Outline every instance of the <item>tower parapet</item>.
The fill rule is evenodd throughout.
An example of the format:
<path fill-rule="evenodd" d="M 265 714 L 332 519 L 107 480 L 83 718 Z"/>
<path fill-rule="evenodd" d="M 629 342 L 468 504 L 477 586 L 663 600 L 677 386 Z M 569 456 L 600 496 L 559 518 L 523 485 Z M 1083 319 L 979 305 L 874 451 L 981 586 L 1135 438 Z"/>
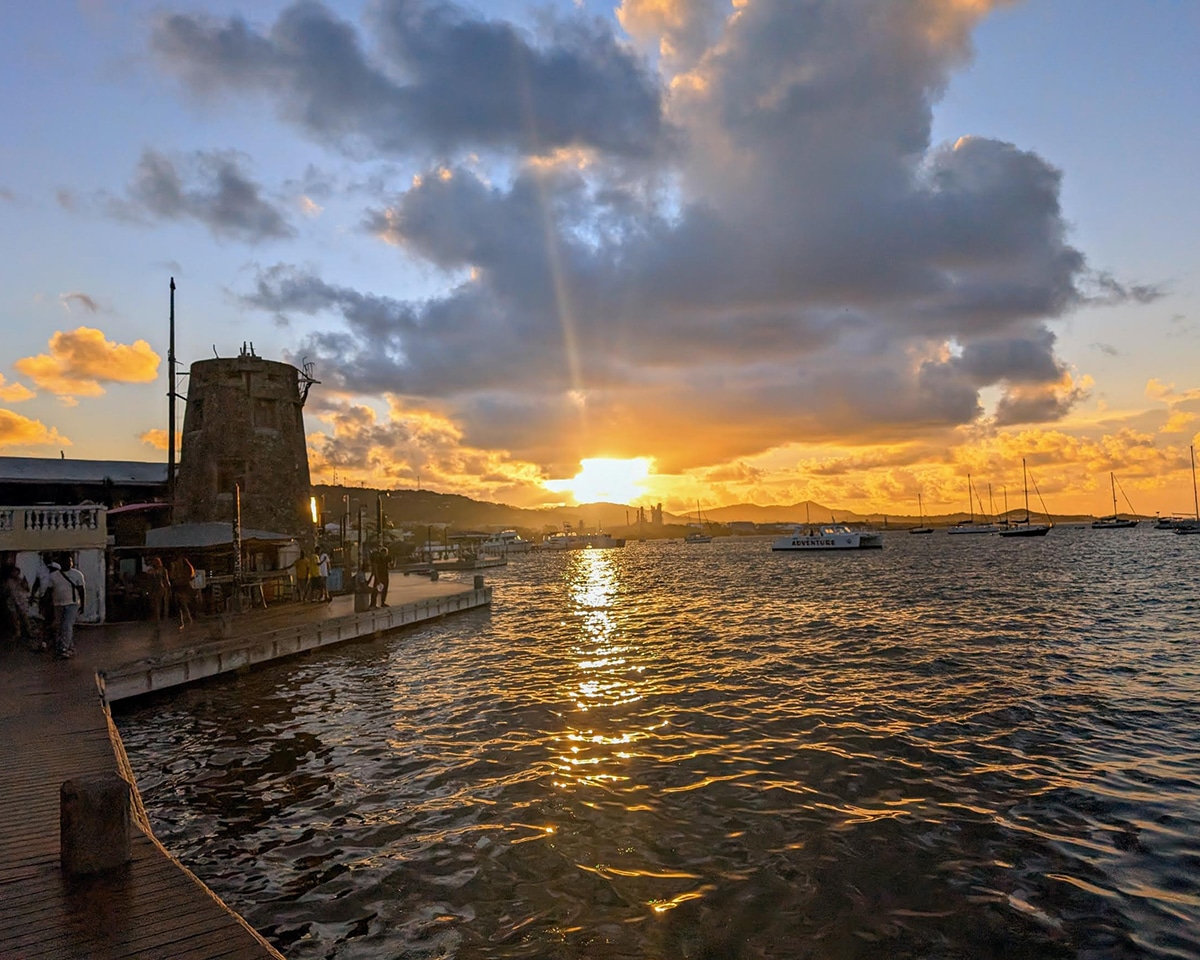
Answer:
<path fill-rule="evenodd" d="M 287 363 L 262 359 L 244 345 L 239 357 L 201 360 L 191 364 L 176 497 L 176 522 L 230 521 L 233 517 L 235 484 L 240 486 L 243 527 L 302 536 L 313 530 L 309 508 L 310 478 L 302 410 L 309 389 L 314 382 L 309 368 L 302 371 Z"/>

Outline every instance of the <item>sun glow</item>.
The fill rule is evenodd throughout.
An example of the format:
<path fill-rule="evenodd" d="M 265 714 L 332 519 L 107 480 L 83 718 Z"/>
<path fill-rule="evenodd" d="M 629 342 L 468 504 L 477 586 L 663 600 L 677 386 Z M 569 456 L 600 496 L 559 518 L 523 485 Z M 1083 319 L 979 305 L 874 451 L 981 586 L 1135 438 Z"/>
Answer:
<path fill-rule="evenodd" d="M 648 457 L 627 459 L 601 458 L 588 458 L 580 461 L 581 471 L 571 479 L 546 481 L 545 486 L 552 491 L 570 493 L 579 504 L 603 501 L 624 504 L 629 504 L 646 493 L 644 482 L 649 475 L 652 463 Z"/>

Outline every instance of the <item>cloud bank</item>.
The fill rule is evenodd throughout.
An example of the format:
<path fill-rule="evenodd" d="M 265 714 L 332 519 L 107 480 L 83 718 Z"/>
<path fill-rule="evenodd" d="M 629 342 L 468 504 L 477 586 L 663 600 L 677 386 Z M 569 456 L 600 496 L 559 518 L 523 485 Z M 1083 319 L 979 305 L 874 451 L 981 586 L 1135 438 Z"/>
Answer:
<path fill-rule="evenodd" d="M 305 137 L 364 161 L 404 158 L 424 172 L 364 210 L 361 229 L 445 274 L 445 293 L 419 301 L 392 290 L 361 291 L 286 262 L 262 269 L 242 303 L 284 317 L 301 313 L 327 319 L 329 327 L 298 344 L 295 353 L 317 361 L 324 382 L 349 394 L 418 398 L 439 405 L 471 448 L 499 449 L 565 477 L 583 456 L 656 456 L 665 471 L 730 462 L 793 442 L 911 442 L 985 420 L 1004 426 L 1055 422 L 1087 395 L 1088 382 L 1057 354 L 1053 320 L 1090 303 L 1153 300 L 1159 293 L 1092 270 L 1069 240 L 1060 202 L 1062 175 L 1049 161 L 1016 145 L 968 134 L 946 145 L 931 142 L 932 108 L 970 53 L 970 31 L 1000 0 L 758 0 L 742 3 L 624 0 L 613 23 L 583 17 L 545 18 L 528 31 L 439 0 L 382 0 L 362 27 L 315 2 L 294 3 L 269 26 L 171 13 L 159 19 L 152 42 L 163 63 L 195 96 L 264 99 Z M 351 435 L 342 430 L 320 449 L 331 464 Z"/>

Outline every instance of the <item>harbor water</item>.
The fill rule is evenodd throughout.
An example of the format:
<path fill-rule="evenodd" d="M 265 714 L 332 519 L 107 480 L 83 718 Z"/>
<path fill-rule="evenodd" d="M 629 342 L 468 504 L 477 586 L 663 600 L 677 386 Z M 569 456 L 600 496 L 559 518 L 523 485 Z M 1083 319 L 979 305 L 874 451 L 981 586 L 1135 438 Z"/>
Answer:
<path fill-rule="evenodd" d="M 122 708 L 116 719 L 158 838 L 289 958 L 763 958 L 1200 957 L 1200 539 L 1142 528 L 1127 532 L 1059 528 L 1037 541 L 887 532 L 883 551 L 775 554 L 763 538 L 631 543 L 622 549 L 522 555 L 488 574 L 494 606 Z"/>

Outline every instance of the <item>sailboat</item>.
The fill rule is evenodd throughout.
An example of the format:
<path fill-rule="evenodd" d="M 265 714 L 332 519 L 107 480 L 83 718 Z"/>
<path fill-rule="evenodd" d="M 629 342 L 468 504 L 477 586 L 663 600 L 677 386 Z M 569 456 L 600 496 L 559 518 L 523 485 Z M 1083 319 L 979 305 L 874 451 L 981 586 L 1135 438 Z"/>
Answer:
<path fill-rule="evenodd" d="M 1001 537 L 1026 537 L 1045 536 L 1051 530 L 1051 524 L 1047 523 L 1033 524 L 1030 519 L 1028 491 L 1028 474 L 1024 457 L 1022 461 L 1025 508 L 1025 515 L 1023 519 L 1014 521 L 1007 527 L 999 531 Z M 1043 502 L 1043 510 L 1045 513 L 1045 506 Z"/>
<path fill-rule="evenodd" d="M 974 516 L 974 506 L 975 494 L 970 474 L 968 474 L 968 491 L 970 519 L 958 522 L 948 530 L 948 534 L 984 534 L 995 533 L 999 529 L 996 524 L 985 521 L 982 516 L 982 504 L 981 508 L 981 519 L 977 522 Z"/>
<path fill-rule="evenodd" d="M 1175 527 L 1175 534 L 1200 534 L 1200 497 L 1197 493 L 1196 471 L 1194 446 L 1190 446 L 1190 451 L 1194 501 L 1195 519 L 1182 522 Z"/>
<path fill-rule="evenodd" d="M 703 533 L 704 529 L 701 511 L 699 502 L 697 499 L 697 532 L 688 533 L 684 538 L 684 542 L 688 544 L 702 544 L 711 543 L 713 536 Z"/>
<path fill-rule="evenodd" d="M 918 493 L 920 525 L 909 529 L 909 534 L 932 534 L 933 528 L 925 524 L 925 518 L 923 512 L 923 508 L 922 495 Z"/>
<path fill-rule="evenodd" d="M 1090 525 L 1094 529 L 1120 529 L 1136 527 L 1140 521 L 1132 518 L 1120 518 L 1117 513 L 1117 487 L 1114 474 L 1110 471 L 1110 484 L 1112 495 L 1113 511 L 1111 515 L 1097 519 Z M 1130 512 L 1134 512 L 1131 504 L 1126 496 L 1126 501 L 1130 508 Z M 1122 495 L 1125 495 L 1122 488 Z"/>

